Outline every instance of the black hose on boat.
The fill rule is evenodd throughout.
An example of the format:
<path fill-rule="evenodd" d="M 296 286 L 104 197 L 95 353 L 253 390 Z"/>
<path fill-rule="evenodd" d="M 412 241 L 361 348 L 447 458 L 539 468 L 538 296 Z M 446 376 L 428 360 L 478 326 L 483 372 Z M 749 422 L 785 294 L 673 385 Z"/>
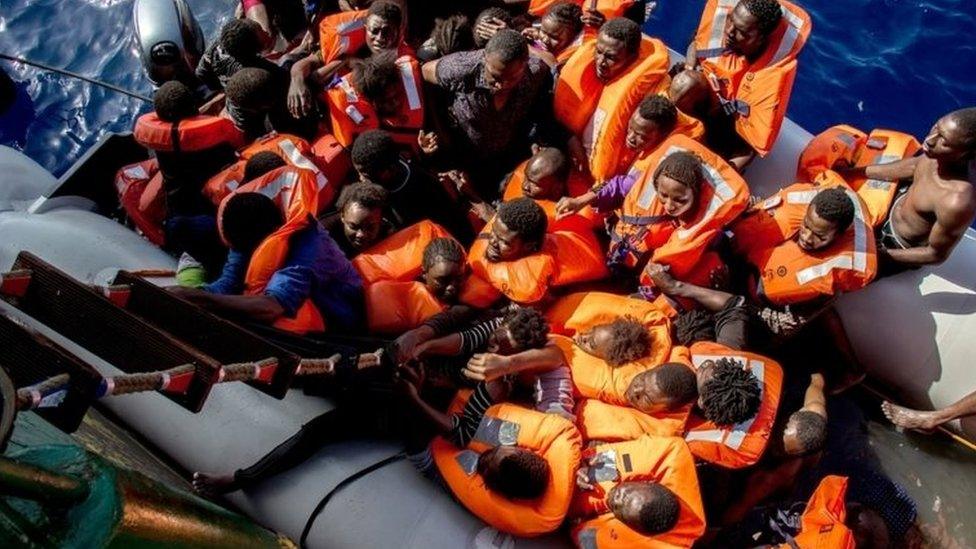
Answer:
<path fill-rule="evenodd" d="M 400 452 L 377 462 L 357 472 L 342 480 L 325 495 L 316 506 L 308 518 L 299 540 L 299 547 L 303 548 L 306 547 L 306 540 L 316 519 L 335 494 L 353 482 L 387 465 L 406 458 L 406 454 Z"/>
<path fill-rule="evenodd" d="M 24 64 L 48 71 L 78 79 L 100 87 L 126 95 L 133 98 L 148 102 L 153 102 L 150 97 L 132 92 L 124 89 L 118 86 L 94 79 L 65 69 L 54 67 L 41 63 L 10 55 L 4 53 L 0 53 L 0 59 L 4 59 L 10 61 Z"/>

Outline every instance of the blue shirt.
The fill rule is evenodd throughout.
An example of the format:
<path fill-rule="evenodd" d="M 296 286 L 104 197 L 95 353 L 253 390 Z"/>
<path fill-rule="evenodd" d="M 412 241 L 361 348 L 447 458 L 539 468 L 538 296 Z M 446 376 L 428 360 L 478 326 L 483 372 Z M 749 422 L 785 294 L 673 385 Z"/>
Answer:
<path fill-rule="evenodd" d="M 319 310 L 330 328 L 345 331 L 361 329 L 365 323 L 363 288 L 362 280 L 338 246 L 319 223 L 293 234 L 288 255 L 283 266 L 271 276 L 263 294 L 275 298 L 282 307 L 286 317 L 293 318 L 304 301 L 310 298 Z M 204 290 L 215 294 L 236 295 L 243 293 L 245 277 L 250 257 L 231 249 L 220 277 L 212 283 L 203 286 Z"/>

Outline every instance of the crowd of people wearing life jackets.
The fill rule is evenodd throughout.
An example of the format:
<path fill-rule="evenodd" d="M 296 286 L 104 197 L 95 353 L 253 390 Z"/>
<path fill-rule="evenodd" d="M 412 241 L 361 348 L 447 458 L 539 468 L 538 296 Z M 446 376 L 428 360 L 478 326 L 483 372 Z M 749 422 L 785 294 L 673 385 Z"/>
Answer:
<path fill-rule="evenodd" d="M 796 178 L 770 197 L 756 197 L 742 173 L 755 156 L 767 156 L 780 133 L 811 19 L 801 7 L 787 0 L 709 0 L 684 60 L 673 64 L 665 43 L 643 33 L 644 3 L 625 0 L 466 2 L 359 1 L 303 2 L 247 0 L 206 52 L 193 83 L 167 82 L 154 94 L 155 111 L 138 118 L 134 138 L 154 153 L 150 160 L 121 168 L 115 183 L 128 218 L 149 240 L 180 257 L 176 294 L 220 314 L 299 335 L 330 333 L 394 337 L 386 379 L 401 397 L 389 413 L 409 434 L 412 461 L 477 516 L 502 532 L 533 537 L 567 525 L 581 547 L 783 544 L 799 547 L 881 546 L 905 533 L 878 505 L 845 511 L 846 478 L 828 475 L 786 526 L 730 537 L 755 509 L 780 497 L 816 459 L 828 435 L 826 398 L 864 376 L 831 303 L 836 296 L 868 286 L 884 265 L 937 263 L 946 257 L 912 261 L 912 249 L 936 246 L 936 213 L 924 234 L 905 237 L 906 211 L 920 208 L 898 179 L 942 185 L 951 166 L 972 161 L 976 116 L 969 108 L 941 119 L 923 146 L 904 133 L 837 126 L 816 137 L 801 155 Z M 254 466 L 223 475 L 198 474 L 194 481 L 202 491 L 240 490 L 290 467 L 342 432 L 364 428 L 385 405 L 359 398 L 310 424 Z M 826 354 L 809 368 L 787 363 L 782 349 L 804 336 Z M 938 162 L 939 182 L 927 180 L 928 162 Z"/>

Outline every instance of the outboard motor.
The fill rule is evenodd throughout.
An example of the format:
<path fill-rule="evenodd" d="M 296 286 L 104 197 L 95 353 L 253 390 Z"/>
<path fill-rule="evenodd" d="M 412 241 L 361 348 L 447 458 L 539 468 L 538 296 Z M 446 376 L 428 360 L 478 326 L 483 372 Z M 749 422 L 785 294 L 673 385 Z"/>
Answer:
<path fill-rule="evenodd" d="M 205 39 L 200 27 L 185 0 L 136 0 L 133 9 L 133 16 L 136 41 L 142 63 L 150 80 L 157 86 L 171 80 L 178 80 L 187 84 L 192 88 L 196 87 L 195 69 L 205 49 Z"/>

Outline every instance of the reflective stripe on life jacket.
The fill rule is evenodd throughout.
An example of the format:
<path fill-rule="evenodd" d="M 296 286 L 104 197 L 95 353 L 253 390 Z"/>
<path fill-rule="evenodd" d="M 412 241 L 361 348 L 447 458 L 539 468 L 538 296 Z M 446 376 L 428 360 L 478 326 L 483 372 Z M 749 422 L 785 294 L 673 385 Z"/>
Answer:
<path fill-rule="evenodd" d="M 390 131 L 394 139 L 409 146 L 416 146 L 417 132 L 423 127 L 424 115 L 422 80 L 419 63 L 413 56 L 403 55 L 397 59 L 396 63 L 401 80 L 403 97 L 401 111 L 392 117 L 380 119 L 374 106 L 367 101 L 354 87 L 351 72 L 340 78 L 335 85 L 326 91 L 325 97 L 331 117 L 333 133 L 340 144 L 348 148 L 359 134 L 372 129 L 382 128 Z"/>
<path fill-rule="evenodd" d="M 681 417 L 667 416 L 658 418 L 643 413 L 633 408 L 606 403 L 596 399 L 585 398 L 581 400 L 576 408 L 577 424 L 584 441 L 618 442 L 636 439 L 645 434 L 655 436 L 682 436 L 685 425 Z"/>
<path fill-rule="evenodd" d="M 693 412 L 689 418 L 685 438 L 695 456 L 708 462 L 728 468 L 741 468 L 755 464 L 765 451 L 774 424 L 782 390 L 783 372 L 779 364 L 768 358 L 757 354 L 731 349 L 721 344 L 710 342 L 697 342 L 690 347 L 692 363 L 697 370 L 704 362 L 728 358 L 752 372 L 759 382 L 761 389 L 761 402 L 759 410 L 754 417 L 732 427 L 719 427 Z"/>
<path fill-rule="evenodd" d="M 556 202 L 551 200 L 533 199 L 545 211 L 548 221 L 547 232 L 565 231 L 584 232 L 590 231 L 603 225 L 603 218 L 588 206 L 576 213 L 560 219 L 556 219 Z M 528 159 L 521 164 L 510 174 L 503 193 L 502 200 L 507 201 L 525 196 L 522 188 L 525 178 L 525 168 L 532 159 Z M 566 184 L 566 196 L 574 197 L 583 194 L 589 190 L 591 185 L 591 180 L 573 169 Z"/>
<path fill-rule="evenodd" d="M 496 529 L 515 535 L 534 536 L 553 531 L 561 525 L 567 513 L 575 485 L 575 473 L 581 457 L 581 440 L 579 432 L 571 421 L 557 414 L 547 414 L 505 402 L 490 407 L 483 418 L 475 435 L 467 447 L 461 450 L 440 436 L 431 443 L 433 458 L 445 482 L 459 501 L 470 511 Z M 511 500 L 489 490 L 476 470 L 479 455 L 489 449 L 500 445 L 515 446 L 531 450 L 547 461 L 551 471 L 548 487 L 542 496 L 534 500 Z"/>
<path fill-rule="evenodd" d="M 840 125 L 826 130 L 812 139 L 800 156 L 797 173 L 798 179 L 822 184 L 828 177 L 823 177 L 825 171 L 840 167 L 861 167 L 891 163 L 914 156 L 921 148 L 920 143 L 911 135 L 896 131 L 876 129 L 867 135 L 852 126 Z M 865 218 L 871 226 L 877 228 L 887 217 L 898 189 L 898 182 L 848 176 L 847 183 L 861 198 L 865 205 Z"/>
<path fill-rule="evenodd" d="M 641 101 L 650 93 L 664 91 L 669 83 L 667 76 L 669 57 L 667 47 L 659 40 L 643 36 L 637 58 L 624 72 L 609 83 L 603 83 L 596 76 L 595 60 L 596 40 L 589 41 L 580 46 L 562 69 L 556 82 L 554 93 L 554 115 L 560 123 L 580 138 L 589 156 L 590 171 L 595 181 L 604 181 L 620 170 L 621 157 L 625 155 L 627 127 L 631 116 Z"/>
<path fill-rule="evenodd" d="M 694 268 L 709 244 L 724 226 L 744 211 L 748 203 L 749 190 L 745 181 L 730 165 L 704 146 L 684 135 L 672 135 L 642 162 L 641 176 L 630 190 L 624 200 L 618 221 L 612 231 L 608 262 L 633 268 L 641 266 L 650 256 L 652 260 L 669 266 L 673 275 L 679 280 Z M 658 200 L 652 177 L 661 161 L 679 151 L 692 152 L 702 160 L 704 182 L 696 199 L 696 214 L 693 222 L 682 228 L 665 210 L 663 204 Z"/>
<path fill-rule="evenodd" d="M 163 223 L 165 219 L 165 206 L 162 200 L 154 200 L 142 205 L 142 197 L 151 194 L 158 197 L 162 197 L 162 175 L 159 170 L 158 159 L 151 159 L 121 167 L 117 173 L 114 182 L 120 204 L 137 229 L 151 242 L 157 246 L 162 246 L 165 242 L 163 227 Z M 155 188 L 155 192 L 151 191 L 146 191 L 151 188 Z"/>
<path fill-rule="evenodd" d="M 321 57 L 324 63 L 328 63 L 357 50 L 365 44 L 365 27 L 368 10 L 355 10 L 340 12 L 326 16 L 319 22 L 319 40 Z"/>
<path fill-rule="evenodd" d="M 854 549 L 856 545 L 854 534 L 845 524 L 847 514 L 845 501 L 848 479 L 842 476 L 830 475 L 823 478 L 808 502 L 801 519 L 801 529 L 790 542 L 778 545 L 777 549 Z"/>
<path fill-rule="evenodd" d="M 162 121 L 154 111 L 138 117 L 133 132 L 133 136 L 139 144 L 154 151 L 175 152 L 196 152 L 227 144 L 235 149 L 244 144 L 244 137 L 241 131 L 236 128 L 230 119 L 215 116 L 199 115 L 184 119 L 174 123 Z"/>
<path fill-rule="evenodd" d="M 779 0 L 783 15 L 780 24 L 771 34 L 765 51 L 752 64 L 743 56 L 732 53 L 726 49 L 725 40 L 730 17 L 739 0 L 708 0 L 695 37 L 698 58 L 705 73 L 719 97 L 727 114 L 735 116 L 736 131 L 760 156 L 764 156 L 772 149 L 784 120 L 797 68 L 796 58 L 803 47 L 812 29 L 812 22 L 805 10 L 786 0 Z"/>
<path fill-rule="evenodd" d="M 585 517 L 597 515 L 594 519 L 584 521 L 572 529 L 572 536 L 578 546 L 585 549 L 636 547 L 690 547 L 705 531 L 705 517 L 694 459 L 685 442 L 680 437 L 659 437 L 643 436 L 635 440 L 596 446 L 592 451 L 598 463 L 588 469 L 591 484 L 597 485 L 594 490 L 580 491 L 574 498 L 571 510 L 574 515 Z M 611 512 L 607 500 L 611 489 L 622 482 L 653 482 L 668 488 L 678 499 L 680 506 L 678 521 L 670 531 L 652 535 L 639 533 L 623 523 Z"/>
<path fill-rule="evenodd" d="M 258 153 L 267 151 L 272 152 L 282 157 L 288 165 L 308 170 L 314 174 L 317 188 L 319 193 L 318 204 L 321 211 L 331 206 L 344 179 L 351 167 L 348 154 L 335 140 L 330 134 L 323 135 L 312 145 L 302 138 L 293 135 L 271 133 L 259 139 L 239 152 L 240 160 L 209 179 L 204 187 L 203 192 L 216 205 L 243 183 L 245 167 L 248 160 Z"/>
<path fill-rule="evenodd" d="M 514 302 L 525 304 L 537 302 L 544 297 L 551 286 L 560 286 L 603 278 L 608 274 L 603 259 L 603 253 L 596 238 L 591 234 L 568 232 L 557 232 L 546 235 L 541 251 L 514 261 L 489 262 L 485 257 L 493 219 L 471 246 L 468 256 L 468 263 L 474 275 L 489 283 Z"/>
<path fill-rule="evenodd" d="M 272 199 L 283 213 L 284 224 L 260 243 L 251 255 L 244 282 L 244 295 L 261 295 L 274 273 L 282 268 L 288 256 L 290 239 L 296 233 L 316 223 L 314 215 L 317 210 L 317 190 L 314 175 L 307 170 L 286 166 L 274 170 L 240 187 L 223 200 L 218 209 L 218 228 L 224 241 L 222 223 L 224 207 L 233 194 L 248 192 L 258 192 Z M 299 334 L 324 331 L 325 324 L 320 312 L 310 299 L 306 299 L 293 318 L 280 317 L 274 324 L 275 328 Z"/>
<path fill-rule="evenodd" d="M 832 175 L 832 182 L 820 186 L 798 183 L 784 189 L 749 212 L 732 226 L 737 249 L 758 271 L 761 278 L 753 292 L 777 306 L 804 302 L 820 296 L 830 296 L 862 288 L 872 281 L 877 272 L 876 246 L 872 231 L 865 219 L 865 207 L 861 199 L 834 172 L 824 172 Z M 810 252 L 799 247 L 795 238 L 810 203 L 819 191 L 836 186 L 843 187 L 854 203 L 855 217 L 851 227 L 826 249 Z"/>

